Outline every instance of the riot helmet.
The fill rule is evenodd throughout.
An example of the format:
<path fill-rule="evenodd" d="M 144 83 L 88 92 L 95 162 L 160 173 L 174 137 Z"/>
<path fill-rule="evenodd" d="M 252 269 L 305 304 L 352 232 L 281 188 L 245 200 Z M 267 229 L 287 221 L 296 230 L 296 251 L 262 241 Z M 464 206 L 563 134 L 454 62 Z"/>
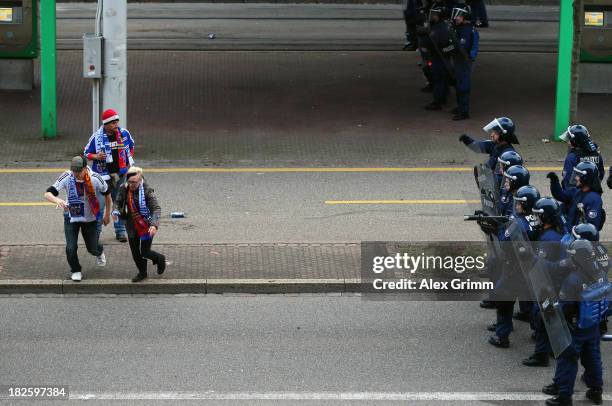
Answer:
<path fill-rule="evenodd" d="M 500 141 L 504 141 L 510 144 L 520 144 L 515 134 L 515 125 L 511 119 L 507 117 L 499 117 L 501 118 L 496 118 L 482 128 L 486 133 L 496 132 L 499 136 Z"/>
<path fill-rule="evenodd" d="M 572 169 L 577 179 L 577 184 L 579 187 L 584 186 L 588 186 L 592 190 L 597 192 L 601 191 L 601 187 L 599 177 L 599 171 L 596 165 L 589 161 L 581 162 Z"/>
<path fill-rule="evenodd" d="M 523 165 L 523 160 L 521 156 L 514 150 L 510 150 L 505 152 L 497 159 L 498 163 L 497 162 L 498 167 L 502 173 L 507 169 L 512 166 L 519 165 Z"/>
<path fill-rule="evenodd" d="M 451 16 L 451 20 L 454 21 L 458 17 L 463 17 L 465 21 L 466 20 L 470 20 L 471 16 L 471 7 L 465 4 L 457 4 L 452 10 Z"/>
<path fill-rule="evenodd" d="M 521 187 L 529 184 L 530 176 L 529 171 L 521 165 L 512 166 L 503 172 L 504 179 L 509 185 L 509 191 L 516 191 Z"/>
<path fill-rule="evenodd" d="M 575 239 L 585 239 L 594 242 L 599 241 L 599 233 L 597 229 L 593 224 L 589 223 L 581 223 L 574 226 L 571 231 L 572 235 Z"/>
<path fill-rule="evenodd" d="M 532 211 L 538 218 L 542 224 L 546 224 L 557 225 L 561 222 L 561 210 L 559 205 L 555 199 L 549 197 L 545 197 L 538 200 L 533 207 Z"/>
<path fill-rule="evenodd" d="M 587 128 L 583 125 L 578 124 L 570 126 L 568 128 L 564 133 L 560 135 L 560 139 L 570 144 L 572 148 L 578 149 L 585 152 L 596 152 L 597 148 L 591 139 L 590 134 Z"/>
<path fill-rule="evenodd" d="M 444 8 L 438 3 L 434 3 L 431 7 L 429 13 L 429 21 L 433 23 L 432 19 L 435 14 L 438 18 L 438 21 L 442 21 L 444 12 Z"/>
<path fill-rule="evenodd" d="M 589 240 L 583 239 L 577 239 L 572 242 L 566 251 L 569 257 L 575 265 L 581 268 L 586 268 L 593 265 L 592 264 L 595 258 L 594 249 L 593 244 Z"/>
<path fill-rule="evenodd" d="M 540 194 L 538 190 L 534 187 L 530 185 L 526 185 L 519 188 L 515 193 L 513 197 L 516 206 L 521 208 L 521 214 L 527 215 L 531 213 L 535 203 L 540 199 Z"/>

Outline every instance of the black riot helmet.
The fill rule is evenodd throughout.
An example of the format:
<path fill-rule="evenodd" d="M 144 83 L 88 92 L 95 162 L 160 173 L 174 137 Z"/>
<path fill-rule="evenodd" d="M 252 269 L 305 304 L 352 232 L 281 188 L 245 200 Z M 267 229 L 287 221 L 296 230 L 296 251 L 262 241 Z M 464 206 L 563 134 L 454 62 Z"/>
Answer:
<path fill-rule="evenodd" d="M 573 168 L 574 175 L 578 177 L 579 181 L 579 186 L 588 186 L 592 190 L 601 193 L 601 188 L 599 176 L 599 171 L 596 165 L 592 162 L 588 161 L 583 161 L 585 162 L 581 162 Z"/>
<path fill-rule="evenodd" d="M 589 240 L 583 239 L 575 239 L 566 250 L 569 257 L 575 265 L 582 268 L 586 268 L 592 265 L 595 257 L 593 244 Z"/>
<path fill-rule="evenodd" d="M 503 153 L 498 159 L 498 166 L 500 169 L 500 173 L 512 166 L 519 165 L 523 165 L 523 160 L 521 156 L 514 150 L 510 150 Z"/>
<path fill-rule="evenodd" d="M 515 125 L 511 119 L 507 117 L 500 117 L 493 120 L 482 128 L 485 132 L 489 133 L 494 131 L 498 134 L 501 141 L 504 141 L 510 144 L 520 144 L 515 134 Z"/>
<path fill-rule="evenodd" d="M 455 20 L 456 18 L 460 16 L 464 18 L 464 20 L 470 20 L 471 16 L 471 7 L 465 4 L 457 4 L 452 10 L 451 16 L 451 20 Z"/>
<path fill-rule="evenodd" d="M 429 20 L 431 23 L 433 15 L 437 15 L 439 19 L 439 21 L 443 21 L 444 8 L 442 5 L 436 2 L 437 3 L 433 3 L 429 11 Z"/>
<path fill-rule="evenodd" d="M 555 199 L 549 197 L 545 197 L 538 200 L 533 207 L 532 212 L 537 215 L 541 223 L 546 224 L 556 225 L 560 224 L 561 220 L 561 210 L 559 205 Z"/>
<path fill-rule="evenodd" d="M 525 186 L 529 184 L 530 176 L 529 171 L 521 165 L 512 166 L 505 171 L 503 173 L 504 178 L 508 180 L 510 187 L 510 191 L 517 191 L 520 187 Z"/>
<path fill-rule="evenodd" d="M 589 153 L 593 153 L 597 151 L 597 147 L 593 142 L 591 138 L 590 134 L 587 128 L 583 125 L 578 124 L 570 126 L 559 138 L 564 141 L 569 143 L 573 148 Z"/>
<path fill-rule="evenodd" d="M 593 224 L 589 223 L 582 223 L 575 225 L 572 229 L 572 234 L 575 239 L 585 239 L 589 241 L 594 242 L 599 241 L 599 233 L 597 229 Z"/>
<path fill-rule="evenodd" d="M 519 188 L 514 194 L 513 198 L 517 205 L 521 205 L 520 206 L 522 210 L 522 214 L 531 214 L 533 208 L 535 203 L 540 199 L 540 194 L 538 190 L 534 187 L 530 185 L 526 185 Z"/>

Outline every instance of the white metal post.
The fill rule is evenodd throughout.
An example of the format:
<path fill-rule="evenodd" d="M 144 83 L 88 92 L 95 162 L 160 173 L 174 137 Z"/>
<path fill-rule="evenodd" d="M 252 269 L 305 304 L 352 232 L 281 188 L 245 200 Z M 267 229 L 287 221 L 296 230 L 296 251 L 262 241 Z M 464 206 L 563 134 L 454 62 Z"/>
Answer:
<path fill-rule="evenodd" d="M 110 108 L 114 109 L 120 116 L 120 124 L 123 128 L 127 126 L 127 4 L 127 0 L 104 0 L 102 11 L 102 33 L 104 37 L 104 77 L 102 81 L 102 110 Z"/>

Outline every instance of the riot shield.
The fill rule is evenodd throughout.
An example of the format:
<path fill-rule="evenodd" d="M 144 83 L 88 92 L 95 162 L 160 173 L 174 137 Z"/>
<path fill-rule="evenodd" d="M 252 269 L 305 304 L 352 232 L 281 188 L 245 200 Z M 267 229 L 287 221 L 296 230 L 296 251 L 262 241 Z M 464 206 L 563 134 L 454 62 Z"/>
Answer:
<path fill-rule="evenodd" d="M 558 304 L 558 290 L 555 286 L 542 260 L 535 255 L 533 245 L 518 222 L 514 220 L 507 225 L 506 234 L 512 239 L 512 245 L 522 273 L 529 286 L 533 300 L 537 302 L 542 316 L 552 350 L 556 359 L 571 343 L 572 339 L 571 334 L 561 308 Z"/>
<path fill-rule="evenodd" d="M 480 195 L 483 213 L 490 216 L 497 216 L 500 214 L 498 210 L 500 198 L 499 195 L 499 189 L 493 170 L 483 163 L 475 166 L 475 176 Z"/>

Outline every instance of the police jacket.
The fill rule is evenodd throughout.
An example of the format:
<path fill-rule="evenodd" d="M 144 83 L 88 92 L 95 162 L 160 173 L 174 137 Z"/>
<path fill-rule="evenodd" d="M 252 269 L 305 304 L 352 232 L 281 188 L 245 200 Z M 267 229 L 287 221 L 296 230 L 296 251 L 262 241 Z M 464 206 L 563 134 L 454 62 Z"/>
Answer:
<path fill-rule="evenodd" d="M 554 198 L 562 202 L 568 206 L 567 217 L 569 228 L 583 222 L 587 222 L 593 224 L 598 230 L 602 229 L 604 217 L 601 194 L 593 191 L 589 191 L 585 192 L 577 188 L 571 188 L 568 190 L 563 190 L 558 182 L 551 182 L 551 192 Z"/>
<path fill-rule="evenodd" d="M 572 148 L 566 156 L 563 168 L 561 185 L 564 190 L 566 190 L 572 187 L 576 187 L 575 178 L 575 174 L 572 169 L 581 162 L 589 161 L 598 166 L 600 180 L 603 180 L 605 173 L 603 159 L 597 150 L 591 151 L 583 151 Z"/>
<path fill-rule="evenodd" d="M 456 50 L 453 55 L 455 63 L 458 63 L 470 61 L 474 61 L 478 53 L 479 45 L 479 36 L 478 32 L 472 23 L 466 21 L 466 23 L 454 26 L 454 30 L 456 38 Z"/>
<path fill-rule="evenodd" d="M 471 137 L 467 136 L 468 140 L 465 141 L 466 145 L 470 145 L 474 144 L 477 146 L 481 153 L 489 154 L 489 158 L 487 161 L 486 165 L 493 170 L 495 170 L 497 166 L 498 158 L 505 152 L 514 150 L 513 144 L 504 143 L 498 144 L 490 140 L 485 140 L 477 141 Z"/>
<path fill-rule="evenodd" d="M 580 311 L 581 305 L 589 305 L 581 300 L 583 291 L 588 287 L 593 285 L 600 281 L 607 282 L 607 276 L 599 267 L 595 261 L 586 269 L 573 266 L 572 270 L 563 282 L 559 295 L 561 308 L 569 324 L 574 328 L 576 328 L 581 315 Z M 599 331 L 599 326 L 595 324 L 590 328 Z M 599 316 L 603 318 L 603 314 Z"/>

